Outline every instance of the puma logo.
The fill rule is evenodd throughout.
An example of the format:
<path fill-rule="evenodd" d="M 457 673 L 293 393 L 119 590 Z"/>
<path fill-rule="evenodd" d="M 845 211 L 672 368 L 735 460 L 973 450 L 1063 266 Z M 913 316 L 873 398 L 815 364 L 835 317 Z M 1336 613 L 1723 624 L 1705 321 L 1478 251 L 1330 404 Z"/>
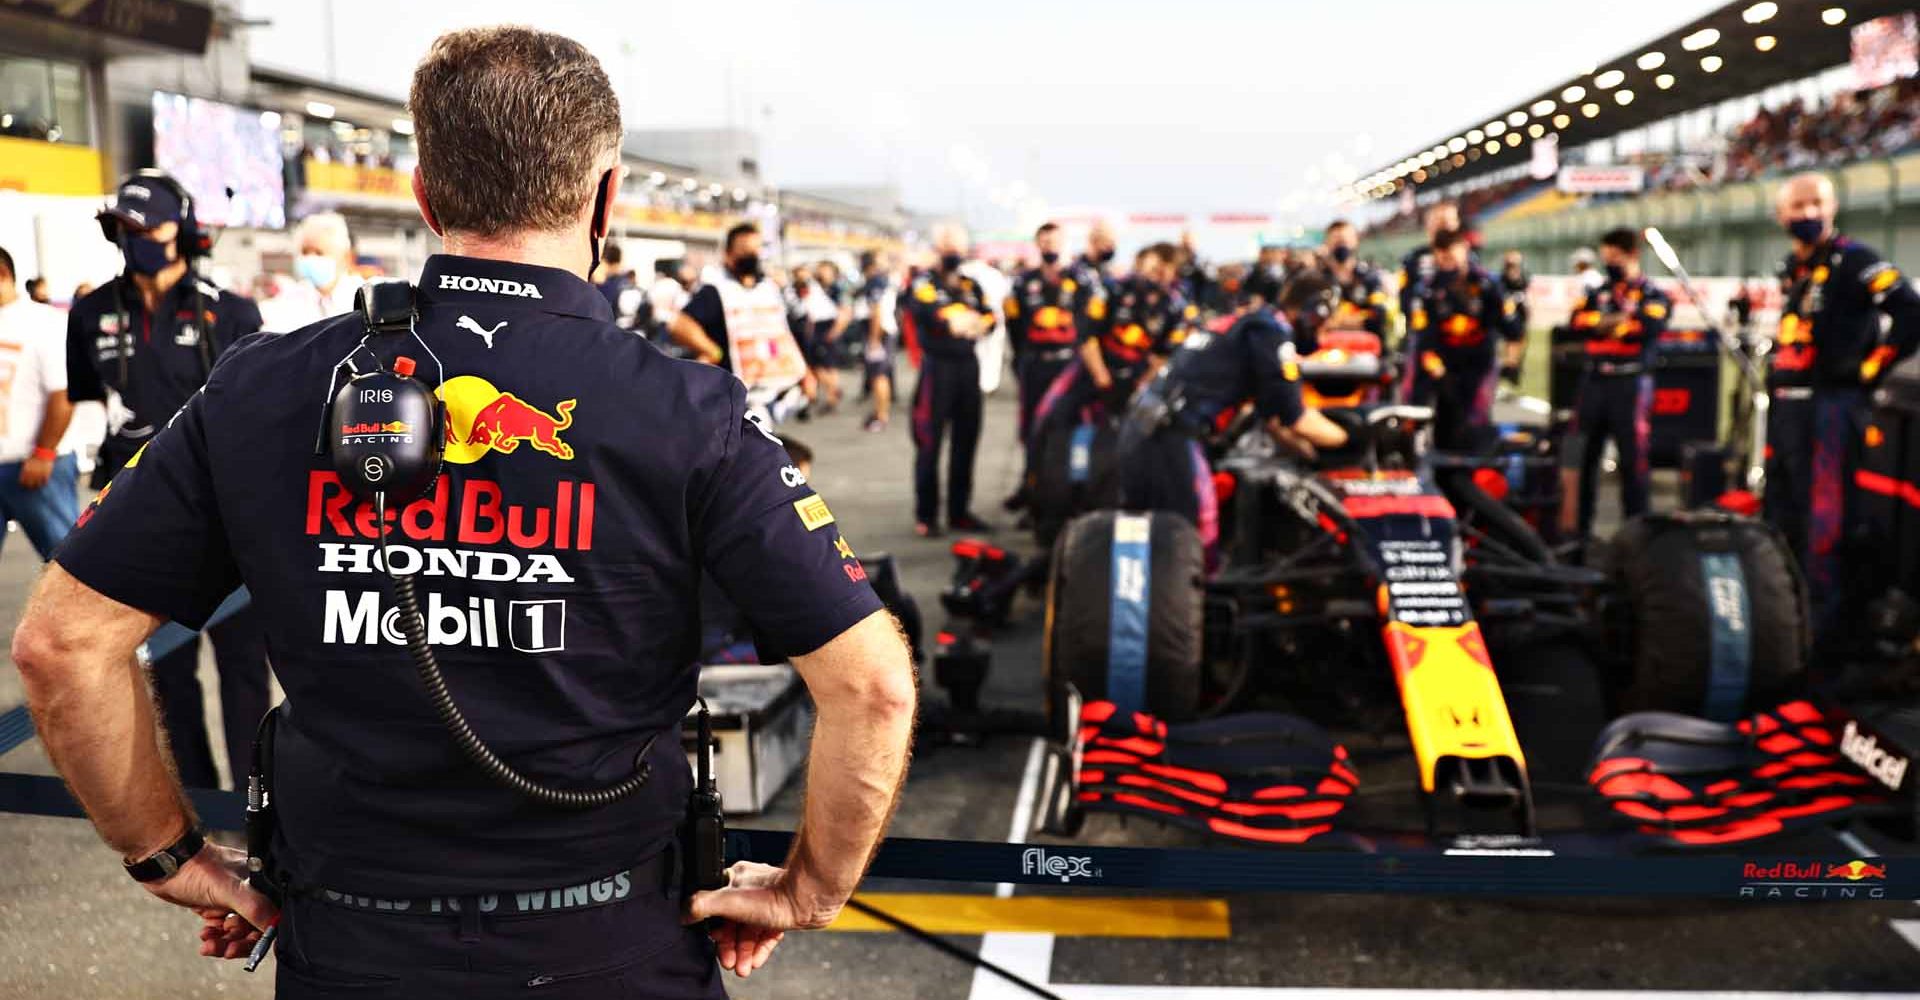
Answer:
<path fill-rule="evenodd" d="M 473 333 L 484 339 L 489 350 L 493 345 L 493 336 L 500 329 L 508 325 L 508 321 L 501 321 L 491 329 L 483 329 L 478 322 L 462 314 L 456 323 L 456 327 Z"/>

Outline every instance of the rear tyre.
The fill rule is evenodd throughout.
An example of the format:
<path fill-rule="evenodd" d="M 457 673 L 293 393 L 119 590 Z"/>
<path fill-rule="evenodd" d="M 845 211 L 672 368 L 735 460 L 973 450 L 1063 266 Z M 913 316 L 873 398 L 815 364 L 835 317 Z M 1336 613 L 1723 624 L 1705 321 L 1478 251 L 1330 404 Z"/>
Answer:
<path fill-rule="evenodd" d="M 1082 424 L 1053 423 L 1046 428 L 1038 444 L 1040 451 L 1034 467 L 1034 481 L 1029 499 L 1036 539 L 1044 550 L 1051 548 L 1065 524 L 1075 515 L 1089 510 L 1110 508 L 1118 505 L 1120 486 L 1117 452 L 1118 431 L 1110 421 L 1095 423 L 1085 459 L 1087 471 L 1078 483 L 1074 481 L 1074 442 Z"/>
<path fill-rule="evenodd" d="M 1628 522 L 1613 539 L 1608 565 L 1615 591 L 1611 647 L 1627 654 L 1612 678 L 1612 693 L 1620 711 L 1661 710 L 1730 720 L 1803 694 L 1810 634 L 1809 601 L 1805 584 L 1783 535 L 1766 523 L 1717 512 L 1691 512 L 1671 515 L 1647 515 Z M 1717 632 L 1726 643 L 1720 654 L 1745 658 L 1747 694 L 1734 711 L 1708 712 Z M 1720 594 L 1709 593 L 1716 586 L 1705 565 L 1707 557 L 1728 557 L 1737 562 L 1741 588 L 1719 584 Z M 1745 614 L 1740 614 L 1738 596 L 1744 590 Z"/>
<path fill-rule="evenodd" d="M 1197 530 L 1184 519 L 1161 512 L 1138 514 L 1099 511 L 1073 519 L 1062 533 L 1053 558 L 1043 642 L 1043 661 L 1050 718 L 1062 729 L 1068 722 L 1057 717 L 1063 709 L 1065 685 L 1071 682 L 1086 701 L 1107 700 L 1111 646 L 1114 634 L 1115 524 L 1130 532 L 1145 527 L 1149 549 L 1144 598 L 1147 610 L 1144 709 L 1170 723 L 1195 718 L 1200 704 L 1202 681 L 1204 555 Z"/>

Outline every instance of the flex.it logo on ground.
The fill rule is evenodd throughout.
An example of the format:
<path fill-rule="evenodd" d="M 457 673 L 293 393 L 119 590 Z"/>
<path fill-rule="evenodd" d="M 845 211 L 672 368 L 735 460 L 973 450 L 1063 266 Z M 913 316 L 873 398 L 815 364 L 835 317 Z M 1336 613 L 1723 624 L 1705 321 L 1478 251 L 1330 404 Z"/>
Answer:
<path fill-rule="evenodd" d="M 1030 848 L 1022 854 L 1022 875 L 1038 875 L 1051 878 L 1057 877 L 1063 884 L 1077 878 L 1096 880 L 1101 877 L 1101 871 L 1092 868 L 1092 859 L 1088 857 L 1056 855 L 1039 848 Z"/>
<path fill-rule="evenodd" d="M 551 413 L 477 376 L 465 375 L 448 379 L 437 392 L 447 403 L 447 436 L 444 460 L 453 464 L 470 464 L 492 451 L 511 455 L 522 443 L 558 459 L 571 460 L 575 450 L 560 435 L 572 425 L 576 399 L 563 399 L 554 404 Z"/>

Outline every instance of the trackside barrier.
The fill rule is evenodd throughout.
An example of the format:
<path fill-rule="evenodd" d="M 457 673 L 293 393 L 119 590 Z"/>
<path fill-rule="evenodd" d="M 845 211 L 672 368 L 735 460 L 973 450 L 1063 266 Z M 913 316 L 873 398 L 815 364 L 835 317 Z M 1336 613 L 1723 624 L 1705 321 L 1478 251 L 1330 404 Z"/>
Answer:
<path fill-rule="evenodd" d="M 1080 888 L 1170 890 L 1219 893 L 1381 894 L 1508 897 L 1676 897 L 1794 901 L 1920 900 L 1920 856 L 1859 857 L 1810 852 L 1797 855 L 1723 854 L 1603 855 L 1607 840 L 1597 837 L 1548 838 L 1523 841 L 1488 841 L 1486 846 L 1446 847 L 1375 841 L 1366 852 L 1299 852 L 1046 845 L 898 838 L 885 840 L 869 871 L 868 878 L 971 883 L 1012 883 Z M 84 815 L 57 777 L 0 772 L 0 812 L 79 818 Z M 727 859 L 779 864 L 787 858 L 791 832 L 742 829 L 727 832 Z M 245 800 L 239 793 L 196 789 L 187 794 L 209 828 L 240 830 Z"/>

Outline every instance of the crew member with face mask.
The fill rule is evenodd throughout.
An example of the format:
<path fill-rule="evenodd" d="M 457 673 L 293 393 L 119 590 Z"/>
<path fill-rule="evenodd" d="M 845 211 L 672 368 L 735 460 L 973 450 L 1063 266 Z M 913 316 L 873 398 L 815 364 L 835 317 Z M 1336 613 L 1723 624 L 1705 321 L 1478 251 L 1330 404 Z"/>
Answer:
<path fill-rule="evenodd" d="M 1764 516 L 1784 533 L 1801 560 L 1814 602 L 1814 637 L 1817 651 L 1848 632 L 1845 609 L 1863 604 L 1854 585 L 1867 574 L 1846 572 L 1849 558 L 1885 558 L 1871 551 L 1853 494 L 1857 488 L 1878 488 L 1878 480 L 1856 478 L 1873 387 L 1920 343 L 1920 299 L 1902 271 L 1868 247 L 1836 232 L 1837 196 L 1829 178 L 1807 172 L 1789 179 L 1779 190 L 1775 209 L 1792 245 L 1786 263 L 1786 294 L 1771 364 Z"/>
<path fill-rule="evenodd" d="M 1414 369 L 1409 384 L 1412 402 L 1434 406 L 1435 445 L 1455 451 L 1474 449 L 1490 422 L 1497 371 L 1497 341 L 1517 338 L 1498 281 L 1472 261 L 1470 247 L 1460 231 L 1445 228 L 1434 234 L 1430 275 L 1415 279 L 1408 321 L 1407 357 Z"/>
<path fill-rule="evenodd" d="M 1025 437 L 1035 409 L 1046 390 L 1073 360 L 1079 336 L 1075 306 L 1081 285 L 1061 262 L 1059 226 L 1049 221 L 1037 229 L 1034 239 L 1040 263 L 1017 276 L 1003 306 L 1019 379 L 1018 427 Z"/>
<path fill-rule="evenodd" d="M 1340 218 L 1327 226 L 1321 256 L 1321 274 L 1335 295 L 1336 303 L 1333 314 L 1324 325 L 1329 330 L 1363 330 L 1385 339 L 1389 298 L 1379 273 L 1369 265 L 1357 259 L 1358 233 L 1352 222 Z M 1312 353 L 1317 347 L 1310 332 L 1298 330 L 1296 347 L 1303 355 Z"/>
<path fill-rule="evenodd" d="M 922 346 L 921 370 L 913 401 L 912 432 L 915 445 L 915 532 L 922 537 L 938 536 L 939 485 L 938 462 L 943 437 L 951 430 L 946 503 L 948 527 L 956 531 L 985 531 L 991 528 L 970 511 L 975 453 L 981 431 L 983 402 L 976 342 L 991 331 L 995 320 L 986 290 L 962 271 L 968 248 L 966 232 L 953 224 L 936 227 L 932 240 L 939 257 L 936 266 L 917 275 L 910 284 L 905 303 Z"/>
<path fill-rule="evenodd" d="M 778 418 L 788 391 L 809 381 L 806 360 L 788 325 L 788 306 L 778 286 L 763 277 L 761 259 L 762 235 L 754 223 L 740 223 L 727 232 L 724 244 L 723 276 L 699 289 L 669 325 L 670 338 L 699 361 L 730 369 L 747 385 L 749 405 Z"/>
<path fill-rule="evenodd" d="M 1078 357 L 1062 371 L 1038 403 L 1027 440 L 1028 461 L 1024 481 L 1030 491 L 1037 482 L 1037 460 L 1047 434 L 1056 427 L 1077 425 L 1094 404 L 1103 405 L 1110 416 L 1124 411 L 1137 388 L 1154 378 L 1167 358 L 1188 333 L 1197 312 L 1174 292 L 1177 250 L 1172 244 L 1159 243 L 1143 248 L 1135 257 L 1133 272 L 1111 290 L 1111 307 L 1088 312 L 1081 325 Z"/>
<path fill-rule="evenodd" d="M 262 328 L 261 314 L 253 301 L 218 288 L 195 273 L 192 262 L 207 250 L 189 195 L 165 174 L 141 170 L 120 183 L 114 203 L 99 214 L 104 233 L 119 246 L 125 264 L 122 274 L 77 301 L 68 315 L 66 348 L 69 400 L 105 402 L 111 389 L 128 412 L 102 443 L 92 485 L 100 490 L 203 385 L 216 360 L 239 339 Z M 254 727 L 268 706 L 268 674 L 264 639 L 256 614 L 243 610 L 208 630 L 215 648 L 230 776 L 246 775 Z M 216 788 L 220 783 L 209 742 L 197 670 L 199 642 L 193 640 L 152 663 L 152 675 L 181 782 L 191 787 Z"/>
<path fill-rule="evenodd" d="M 1652 353 L 1670 318 L 1671 301 L 1641 274 L 1639 238 L 1635 230 L 1620 228 L 1605 233 L 1599 246 L 1607 282 L 1585 295 L 1571 314 L 1570 325 L 1585 336 L 1586 368 L 1577 398 L 1573 441 L 1566 451 L 1579 462 L 1577 521 L 1564 527 L 1584 538 L 1592 527 L 1601 459 L 1607 439 L 1613 440 L 1619 457 L 1623 516 L 1631 518 L 1648 510 L 1650 479 L 1649 446 L 1653 390 Z"/>
<path fill-rule="evenodd" d="M 293 261 L 294 285 L 260 304 L 264 329 L 273 332 L 289 332 L 328 317 L 353 311 L 355 294 L 365 283 L 353 272 L 354 260 L 347 221 L 338 213 L 326 212 L 308 216 L 297 225 L 293 234 L 297 255 Z"/>

